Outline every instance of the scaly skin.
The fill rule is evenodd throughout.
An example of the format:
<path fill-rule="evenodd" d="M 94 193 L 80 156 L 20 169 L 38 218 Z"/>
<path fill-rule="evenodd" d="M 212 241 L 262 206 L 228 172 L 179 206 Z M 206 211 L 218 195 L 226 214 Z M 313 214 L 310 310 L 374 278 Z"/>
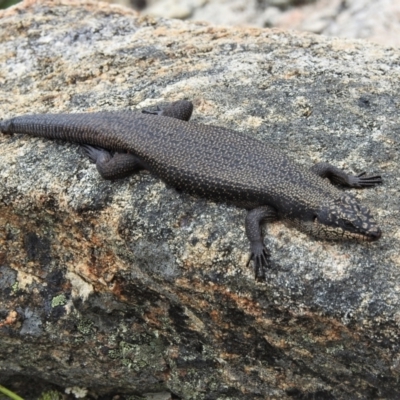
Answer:
<path fill-rule="evenodd" d="M 139 169 L 147 169 L 170 185 L 186 192 L 214 200 L 232 203 L 250 210 L 246 219 L 246 232 L 251 244 L 251 258 L 254 262 L 257 279 L 264 279 L 270 256 L 263 243 L 260 226 L 261 222 L 282 219 L 290 220 L 297 227 L 313 235 L 327 239 L 354 238 L 370 241 L 377 240 L 382 234 L 367 208 L 360 205 L 354 197 L 337 189 L 329 181 L 352 187 L 368 187 L 381 183 L 381 176 L 366 177 L 364 173 L 357 176 L 349 175 L 325 162 L 308 169 L 295 163 L 279 151 L 256 139 L 229 129 L 187 122 L 192 114 L 192 103 L 185 101 L 179 101 L 162 110 L 142 113 L 128 111 L 75 114 L 53 114 L 21 116 L 0 122 L 0 131 L 7 134 L 21 133 L 53 139 L 59 139 L 82 144 L 91 160 L 95 162 L 101 174 L 107 179 L 119 178 Z"/>

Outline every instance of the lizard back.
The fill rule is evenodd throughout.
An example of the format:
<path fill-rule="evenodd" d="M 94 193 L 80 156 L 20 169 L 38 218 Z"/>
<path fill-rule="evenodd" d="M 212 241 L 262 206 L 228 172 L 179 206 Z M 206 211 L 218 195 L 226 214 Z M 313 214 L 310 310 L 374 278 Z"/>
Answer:
<path fill-rule="evenodd" d="M 278 212 L 287 215 L 300 212 L 302 207 L 308 210 L 321 203 L 321 198 L 334 197 L 340 192 L 320 177 L 300 165 L 292 161 L 280 151 L 250 136 L 226 128 L 186 122 L 170 117 L 145 114 L 129 111 L 121 112 L 102 112 L 79 114 L 52 114 L 17 117 L 4 122 L 10 124 L 4 128 L 14 132 L 93 145 L 116 151 L 127 151 L 137 156 L 150 171 L 172 186 L 203 197 L 230 202 L 249 208 L 265 204 L 275 207 Z"/>

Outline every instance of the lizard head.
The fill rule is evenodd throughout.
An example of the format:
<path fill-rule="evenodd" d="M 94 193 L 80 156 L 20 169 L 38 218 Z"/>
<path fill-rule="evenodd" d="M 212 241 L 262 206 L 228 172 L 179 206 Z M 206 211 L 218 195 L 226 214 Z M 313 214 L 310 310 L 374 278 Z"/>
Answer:
<path fill-rule="evenodd" d="M 349 194 L 344 194 L 339 198 L 328 202 L 320 208 L 314 217 L 312 231 L 311 233 L 319 237 L 327 239 L 334 239 L 351 238 L 366 241 L 373 241 L 378 240 L 381 236 L 381 231 L 371 214 L 368 208 L 359 204 L 355 197 Z"/>

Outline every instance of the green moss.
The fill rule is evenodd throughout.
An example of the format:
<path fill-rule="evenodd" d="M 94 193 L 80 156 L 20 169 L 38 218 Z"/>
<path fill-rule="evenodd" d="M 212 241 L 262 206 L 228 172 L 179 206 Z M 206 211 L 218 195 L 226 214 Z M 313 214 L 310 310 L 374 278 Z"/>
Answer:
<path fill-rule="evenodd" d="M 18 291 L 19 287 L 19 282 L 17 281 L 11 286 L 13 293 L 16 293 Z"/>
<path fill-rule="evenodd" d="M 20 2 L 22 0 L 0 0 L 0 9 L 4 9 L 16 4 Z"/>
<path fill-rule="evenodd" d="M 65 305 L 66 303 L 66 298 L 64 294 L 60 294 L 52 299 L 51 306 L 53 308 L 59 306 Z"/>
<path fill-rule="evenodd" d="M 63 399 L 63 395 L 61 393 L 52 390 L 47 392 L 42 393 L 38 400 L 61 400 Z"/>

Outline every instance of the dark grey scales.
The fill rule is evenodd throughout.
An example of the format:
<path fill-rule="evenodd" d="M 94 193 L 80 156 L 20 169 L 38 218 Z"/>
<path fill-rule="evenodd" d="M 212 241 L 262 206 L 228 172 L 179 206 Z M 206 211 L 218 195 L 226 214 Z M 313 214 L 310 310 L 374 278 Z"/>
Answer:
<path fill-rule="evenodd" d="M 270 254 L 264 245 L 260 226 L 263 222 L 281 219 L 288 220 L 302 230 L 318 237 L 330 239 L 354 238 L 373 242 L 381 237 L 381 231 L 366 207 L 361 205 L 352 195 L 341 192 L 332 183 L 358 188 L 374 186 L 382 182 L 380 175 L 368 177 L 363 173 L 356 176 L 349 175 L 335 167 L 325 163 L 318 163 L 308 170 L 292 161 L 279 151 L 254 138 L 225 128 L 188 122 L 193 110 L 192 102 L 178 101 L 161 110 L 143 113 L 130 111 L 75 114 L 50 114 L 21 116 L 0 122 L 0 131 L 7 134 L 22 133 L 54 139 L 60 139 L 83 144 L 86 152 L 105 179 L 113 179 L 123 177 L 139 169 L 147 169 L 173 187 L 205 198 L 231 203 L 249 210 L 245 222 L 246 231 L 251 247 L 251 258 L 254 263 L 256 279 L 264 279 L 266 270 L 270 263 Z"/>

